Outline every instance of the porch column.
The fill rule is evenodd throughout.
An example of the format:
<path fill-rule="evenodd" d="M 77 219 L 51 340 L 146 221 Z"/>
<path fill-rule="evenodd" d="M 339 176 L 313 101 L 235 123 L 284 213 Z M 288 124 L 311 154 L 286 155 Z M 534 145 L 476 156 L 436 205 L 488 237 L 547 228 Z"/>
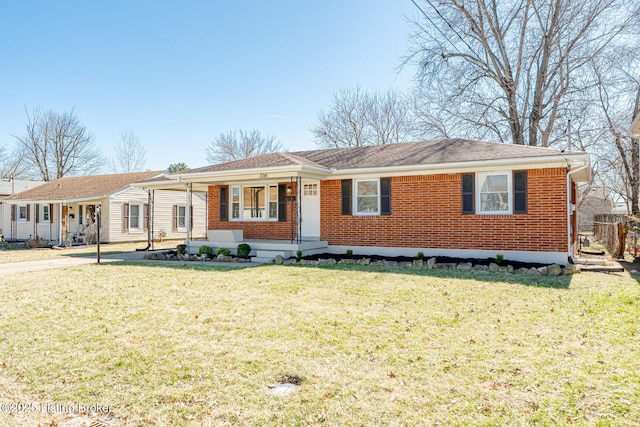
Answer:
<path fill-rule="evenodd" d="M 62 223 L 63 217 L 62 219 L 63 211 L 63 203 L 61 200 L 59 203 L 59 212 L 58 229 L 58 233 L 59 241 L 58 245 L 61 246 L 63 245 L 62 227 Z"/>

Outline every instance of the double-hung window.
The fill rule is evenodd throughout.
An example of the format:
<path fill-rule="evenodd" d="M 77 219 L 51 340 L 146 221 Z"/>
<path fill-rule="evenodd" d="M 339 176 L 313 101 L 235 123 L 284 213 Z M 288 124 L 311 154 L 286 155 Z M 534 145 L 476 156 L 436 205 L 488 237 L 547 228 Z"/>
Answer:
<path fill-rule="evenodd" d="M 375 215 L 379 214 L 379 181 L 375 179 L 373 180 L 362 180 L 356 181 L 355 198 L 355 213 L 362 215 Z"/>
<path fill-rule="evenodd" d="M 48 204 L 44 204 L 40 206 L 41 211 L 40 216 L 40 222 L 44 223 L 50 221 L 50 205 Z"/>
<path fill-rule="evenodd" d="M 511 173 L 479 173 L 477 177 L 478 183 L 478 196 L 477 205 L 479 208 L 479 213 L 486 214 L 507 214 L 511 213 Z"/>
<path fill-rule="evenodd" d="M 28 220 L 28 210 L 27 206 L 19 206 L 18 209 L 18 219 L 17 217 L 18 222 L 27 222 Z"/>
<path fill-rule="evenodd" d="M 140 205 L 135 204 L 131 204 L 130 206 L 129 219 L 129 225 L 130 229 L 139 230 L 143 227 L 141 227 L 140 214 L 141 212 Z"/>
<path fill-rule="evenodd" d="M 186 229 L 186 206 L 180 206 L 180 204 L 177 208 L 177 224 L 178 230 L 182 230 Z"/>

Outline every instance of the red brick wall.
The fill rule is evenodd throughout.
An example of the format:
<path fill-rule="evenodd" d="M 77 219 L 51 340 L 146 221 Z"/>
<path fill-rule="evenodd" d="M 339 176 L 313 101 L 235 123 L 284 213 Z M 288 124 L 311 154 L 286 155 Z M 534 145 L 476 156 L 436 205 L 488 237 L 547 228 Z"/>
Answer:
<path fill-rule="evenodd" d="M 267 239 L 288 240 L 292 238 L 296 238 L 296 214 L 295 202 L 287 202 L 287 222 L 267 221 L 220 221 L 220 186 L 209 186 L 208 193 L 208 213 L 209 211 L 208 226 L 209 230 L 221 229 L 234 230 L 243 230 L 243 237 L 246 239 Z M 293 185 L 293 194 L 295 194 L 295 182 Z M 231 188 L 229 188 L 229 197 L 231 192 Z M 290 185 L 288 181 L 286 185 Z M 230 208 L 230 201 L 228 205 Z"/>
<path fill-rule="evenodd" d="M 392 177 L 392 216 L 354 216 L 341 214 L 341 180 L 322 181 L 321 186 L 321 239 L 328 241 L 330 245 L 435 248 L 458 249 L 537 251 L 567 252 L 567 215 L 566 170 L 562 168 L 528 170 L 528 213 L 509 215 L 462 215 L 461 173 L 418 176 Z"/>

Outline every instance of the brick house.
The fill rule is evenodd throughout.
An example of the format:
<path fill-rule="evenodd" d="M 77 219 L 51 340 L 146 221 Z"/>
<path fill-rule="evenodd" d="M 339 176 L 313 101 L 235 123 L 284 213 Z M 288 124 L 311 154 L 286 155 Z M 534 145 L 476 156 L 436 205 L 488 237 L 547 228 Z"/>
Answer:
<path fill-rule="evenodd" d="M 245 241 L 257 249 L 256 256 L 268 257 L 280 250 L 283 256 L 293 255 L 295 251 L 344 253 L 349 248 L 356 254 L 402 255 L 415 256 L 419 250 L 427 256 L 436 255 L 470 258 L 490 258 L 499 253 L 512 260 L 566 264 L 576 240 L 576 183 L 590 179 L 590 162 L 588 154 L 583 152 L 561 152 L 553 149 L 458 139 L 441 140 L 374 146 L 268 154 L 182 172 L 168 177 L 208 193 L 208 216 L 209 244 L 220 246 Z M 226 239 L 224 231 L 237 231 L 235 239 Z M 205 242 L 189 242 L 191 248 Z"/>

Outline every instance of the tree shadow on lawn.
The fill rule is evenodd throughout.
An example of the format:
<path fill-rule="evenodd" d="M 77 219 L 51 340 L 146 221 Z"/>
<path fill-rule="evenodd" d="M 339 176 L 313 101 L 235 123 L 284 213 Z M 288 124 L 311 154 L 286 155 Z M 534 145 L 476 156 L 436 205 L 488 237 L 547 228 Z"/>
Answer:
<path fill-rule="evenodd" d="M 474 280 L 484 282 L 497 282 L 558 289 L 568 289 L 573 276 L 560 276 L 554 277 L 525 274 L 498 273 L 490 272 L 472 272 L 434 269 L 392 268 L 381 266 L 370 267 L 354 265 L 344 265 L 335 264 L 331 265 L 284 265 L 279 267 L 286 268 L 306 268 L 323 269 L 347 271 L 358 271 L 368 273 L 386 273 L 428 277 L 449 278 L 454 278 L 466 280 Z"/>

